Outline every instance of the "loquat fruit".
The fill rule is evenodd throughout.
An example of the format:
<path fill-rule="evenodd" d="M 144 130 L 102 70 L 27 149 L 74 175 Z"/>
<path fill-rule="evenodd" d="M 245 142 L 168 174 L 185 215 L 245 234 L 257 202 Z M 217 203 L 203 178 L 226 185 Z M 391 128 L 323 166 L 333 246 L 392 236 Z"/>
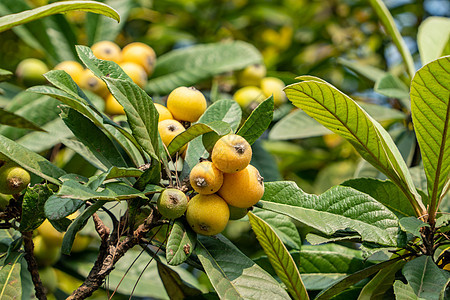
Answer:
<path fill-rule="evenodd" d="M 263 92 L 266 99 L 272 95 L 274 100 L 274 104 L 275 106 L 279 106 L 285 102 L 286 102 L 287 98 L 285 93 L 283 90 L 285 86 L 284 82 L 281 80 L 277 78 L 273 77 L 266 77 L 261 80 L 261 89 Z"/>
<path fill-rule="evenodd" d="M 260 84 L 261 79 L 266 76 L 266 68 L 264 65 L 260 64 L 254 64 L 248 66 L 236 74 L 238 82 L 240 86 L 259 86 Z"/>
<path fill-rule="evenodd" d="M 188 203 L 188 199 L 186 195 L 181 191 L 177 189 L 173 188 L 168 188 L 163 191 L 160 195 L 157 201 L 158 210 L 161 214 L 163 216 L 169 219 L 175 219 L 181 217 L 185 212 L 187 208 Z"/>
<path fill-rule="evenodd" d="M 246 216 L 248 212 L 248 208 L 239 208 L 231 205 L 227 205 L 229 206 L 230 214 L 229 220 L 237 220 L 242 218 Z"/>
<path fill-rule="evenodd" d="M 206 100 L 204 96 L 200 91 L 193 87 L 178 87 L 169 94 L 167 101 L 167 107 L 172 114 L 175 119 L 184 121 L 193 122 L 197 121 L 206 109 L 207 105 Z"/>
<path fill-rule="evenodd" d="M 49 71 L 48 67 L 45 63 L 38 59 L 32 58 L 28 58 L 21 61 L 18 65 L 16 69 L 16 75 L 22 83 L 26 86 L 32 86 L 41 84 L 45 84 L 47 81 L 43 75 Z"/>
<path fill-rule="evenodd" d="M 221 188 L 219 189 L 218 194 L 230 205 L 240 208 L 249 208 L 258 202 L 262 197 L 264 193 L 264 186 L 263 179 L 256 168 L 249 164 L 244 170 L 234 173 L 224 173 L 224 180 Z"/>
<path fill-rule="evenodd" d="M 49 222 L 47 218 L 37 229 L 37 231 L 44 242 L 50 247 L 60 247 L 62 244 L 62 242 L 64 234 L 56 230 L 50 222 Z"/>
<path fill-rule="evenodd" d="M 216 168 L 212 162 L 208 161 L 203 161 L 194 166 L 191 171 L 189 176 L 191 185 L 194 190 L 200 194 L 212 194 L 218 191 L 222 185 L 223 181 L 223 174 L 220 170 Z"/>
<path fill-rule="evenodd" d="M 125 112 L 122 106 L 115 98 L 112 94 L 109 94 L 105 101 L 105 113 L 107 113 L 109 115 L 121 115 L 125 114 Z"/>
<path fill-rule="evenodd" d="M 53 70 L 62 70 L 69 74 L 74 81 L 77 85 L 81 85 L 80 84 L 81 73 L 84 71 L 84 67 L 82 65 L 75 61 L 63 61 L 55 66 Z"/>
<path fill-rule="evenodd" d="M 158 122 L 169 119 L 173 119 L 173 117 L 169 110 L 164 106 L 160 104 L 156 103 L 154 103 L 154 105 L 157 110 L 159 115 Z"/>
<path fill-rule="evenodd" d="M 240 106 L 241 108 L 245 109 L 249 108 L 252 109 L 254 108 L 265 99 L 265 97 L 263 91 L 259 88 L 255 86 L 246 86 L 239 89 L 234 93 L 233 98 Z"/>
<path fill-rule="evenodd" d="M 162 121 L 158 123 L 158 131 L 164 144 L 164 145 L 168 146 L 173 139 L 179 134 L 185 131 L 185 129 L 181 123 L 175 120 L 171 119 L 167 119 Z M 186 147 L 185 145 L 179 152 L 183 152 Z"/>
<path fill-rule="evenodd" d="M 133 62 L 124 62 L 119 65 L 122 69 L 133 81 L 135 83 L 140 87 L 143 88 L 147 82 L 147 74 L 142 66 L 137 64 Z"/>
<path fill-rule="evenodd" d="M 217 234 L 223 231 L 228 222 L 229 216 L 229 209 L 227 204 L 221 197 L 216 194 L 206 195 L 198 194 L 189 201 L 186 213 L 186 218 L 188 223 L 195 232 L 204 235 L 208 235 L 208 236 Z"/>
<path fill-rule="evenodd" d="M 122 49 L 122 60 L 125 62 L 132 62 L 141 65 L 145 70 L 147 75 L 150 76 L 153 72 L 156 61 L 156 54 L 152 47 L 140 42 L 134 42 L 129 44 Z"/>
<path fill-rule="evenodd" d="M 122 61 L 122 57 L 121 50 L 119 46 L 113 42 L 109 41 L 101 41 L 96 43 L 91 46 L 91 49 L 94 55 L 99 59 L 116 62 L 118 64 Z"/>
<path fill-rule="evenodd" d="M 39 235 L 33 238 L 34 248 L 34 252 L 33 252 L 39 266 L 42 267 L 49 266 L 55 264 L 59 259 L 61 255 L 61 251 L 59 246 L 52 246 L 47 244 L 41 235 Z"/>
<path fill-rule="evenodd" d="M 252 154 L 252 150 L 250 144 L 242 137 L 238 135 L 234 134 L 229 134 L 220 138 L 216 143 L 213 148 L 211 156 L 213 164 L 220 170 L 225 173 L 232 173 L 240 171 L 246 168 L 249 164 L 251 160 Z"/>
<path fill-rule="evenodd" d="M 102 80 L 95 76 L 93 72 L 88 69 L 86 69 L 81 73 L 80 80 L 80 86 L 81 88 L 89 90 L 102 97 L 102 98 L 106 98 L 108 96 L 109 92 L 109 91 L 106 85 Z"/>
<path fill-rule="evenodd" d="M 0 193 L 10 195 L 17 194 L 24 190 L 30 182 L 31 178 L 29 173 L 24 169 L 14 163 L 10 161 L 0 167 Z"/>

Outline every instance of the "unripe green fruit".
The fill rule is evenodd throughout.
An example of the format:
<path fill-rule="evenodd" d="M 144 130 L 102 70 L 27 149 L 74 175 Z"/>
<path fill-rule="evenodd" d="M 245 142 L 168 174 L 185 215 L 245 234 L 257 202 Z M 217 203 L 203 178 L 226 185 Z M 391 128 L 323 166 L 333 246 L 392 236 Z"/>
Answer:
<path fill-rule="evenodd" d="M 4 211 L 7 206 L 8 206 L 11 196 L 9 195 L 4 194 L 0 194 L 0 211 Z"/>
<path fill-rule="evenodd" d="M 163 191 L 157 201 L 158 210 L 161 214 L 163 216 L 169 219 L 175 219 L 181 217 L 185 212 L 187 208 L 188 202 L 187 196 L 181 191 L 173 188 L 170 188 Z"/>
<path fill-rule="evenodd" d="M 237 220 L 242 218 L 246 216 L 248 212 L 248 208 L 241 208 L 230 205 L 227 206 L 229 206 L 230 214 L 229 220 Z"/>
<path fill-rule="evenodd" d="M 0 167 L 0 193 L 7 194 L 17 194 L 24 190 L 30 182 L 31 178 L 29 173 L 25 170 L 12 162 L 9 162 Z"/>
<path fill-rule="evenodd" d="M 47 82 L 43 75 L 49 71 L 49 70 L 45 63 L 37 59 L 33 58 L 28 58 L 20 62 L 16 70 L 16 74 L 20 81 L 26 86 L 32 86 L 41 84 L 45 84 Z"/>

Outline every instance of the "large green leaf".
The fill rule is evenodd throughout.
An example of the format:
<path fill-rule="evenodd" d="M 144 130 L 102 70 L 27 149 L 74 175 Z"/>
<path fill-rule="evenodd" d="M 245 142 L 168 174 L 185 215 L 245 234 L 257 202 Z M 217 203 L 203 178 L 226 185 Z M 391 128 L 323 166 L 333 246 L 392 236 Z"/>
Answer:
<path fill-rule="evenodd" d="M 242 126 L 237 133 L 246 139 L 250 143 L 248 144 L 253 144 L 266 130 L 269 126 L 272 121 L 273 117 L 274 104 L 272 95 L 264 101 L 253 111 Z"/>
<path fill-rule="evenodd" d="M 102 164 L 108 168 L 115 166 L 120 167 L 126 167 L 127 165 L 119 151 L 107 135 L 96 126 L 87 118 L 75 110 L 66 106 L 63 106 L 61 116 L 65 123 L 75 135 L 102 163 Z"/>
<path fill-rule="evenodd" d="M 409 284 L 405 284 L 401 281 L 400 280 L 396 280 L 393 286 L 395 297 L 396 300 L 427 300 L 423 298 L 419 298 L 414 292 L 413 288 Z"/>
<path fill-rule="evenodd" d="M 7 111 L 2 108 L 0 108 L 0 124 L 11 126 L 19 128 L 32 129 L 30 130 L 45 131 L 37 125 L 23 117 Z"/>
<path fill-rule="evenodd" d="M 156 66 L 152 77 L 148 82 L 145 88 L 147 92 L 154 94 L 167 94 L 178 86 L 190 86 L 216 75 L 235 70 L 242 69 L 248 65 L 253 64 L 260 63 L 262 59 L 261 55 L 255 47 L 250 44 L 240 41 L 232 41 L 234 42 L 217 43 L 194 46 L 187 48 L 172 51 L 158 58 Z"/>
<path fill-rule="evenodd" d="M 363 269 L 369 265 L 362 256 L 362 251 L 349 248 L 335 244 L 328 244 L 315 246 L 303 245 L 301 251 L 294 251 L 290 252 L 299 269 L 303 283 L 308 290 L 321 290 L 329 287 L 333 284 L 351 274 Z M 266 255 L 255 260 L 256 263 L 275 276 L 275 272 L 271 270 L 271 266 Z"/>
<path fill-rule="evenodd" d="M 210 281 L 220 298 L 227 299 L 290 299 L 290 297 L 277 281 L 245 255 L 236 248 L 230 241 L 220 235 L 215 238 L 209 237 L 200 237 L 196 247 L 195 251 Z"/>
<path fill-rule="evenodd" d="M 184 299 L 188 297 L 193 297 L 197 296 L 198 297 L 202 294 L 200 290 L 194 288 L 184 283 L 179 274 L 163 263 L 157 261 L 158 272 L 161 279 L 170 298 L 171 299 Z"/>
<path fill-rule="evenodd" d="M 378 93 L 391 98 L 404 99 L 404 98 L 409 99 L 409 89 L 407 85 L 402 82 L 399 78 L 389 73 L 384 76 L 375 82 L 374 91 Z"/>
<path fill-rule="evenodd" d="M 398 258 L 389 260 L 366 268 L 356 272 L 346 277 L 334 284 L 330 287 L 322 291 L 314 300 L 323 300 L 332 299 L 336 295 L 355 284 L 377 272 L 386 268 L 397 262 L 403 258 L 399 257 Z"/>
<path fill-rule="evenodd" d="M 365 285 L 360 294 L 358 300 L 382 299 L 385 292 L 392 287 L 393 283 L 395 279 L 396 272 L 402 268 L 405 264 L 405 261 L 400 261 L 392 264 L 381 270 L 373 277 L 369 283 Z"/>
<path fill-rule="evenodd" d="M 273 140 L 281 140 L 298 139 L 322 135 L 331 133 L 331 131 L 309 116 L 302 110 L 297 110 L 289 114 L 274 125 L 269 134 L 269 138 Z M 393 121 L 405 119 L 406 115 L 400 111 L 379 105 L 363 103 L 358 104 L 371 116 L 376 120 L 380 122 L 389 121 Z M 295 130 L 291 129 L 295 128 Z"/>
<path fill-rule="evenodd" d="M 15 14 L 0 17 L 0 32 L 4 31 L 18 25 L 24 24 L 50 15 L 76 10 L 92 12 L 105 15 L 118 21 L 120 21 L 120 17 L 117 12 L 110 7 L 102 3 L 95 1 L 64 1 L 43 6 L 27 11 Z"/>
<path fill-rule="evenodd" d="M 287 215 L 328 235 L 332 234 L 339 230 L 351 229 L 359 233 L 364 241 L 373 242 L 383 245 L 389 246 L 393 246 L 397 245 L 398 221 L 397 217 L 385 207 L 377 201 L 368 195 L 348 187 L 337 186 L 318 196 L 312 194 L 308 194 L 299 189 L 295 183 L 291 182 L 270 182 L 265 184 L 265 193 L 258 205 L 263 208 Z"/>
<path fill-rule="evenodd" d="M 387 180 L 385 181 L 369 178 L 359 178 L 357 179 L 351 179 L 341 184 L 344 186 L 348 186 L 360 191 L 369 195 L 373 198 L 381 203 L 395 214 L 399 218 L 412 216 L 414 215 L 414 211 L 408 201 L 408 200 L 398 187 L 390 181 Z"/>
<path fill-rule="evenodd" d="M 226 135 L 232 131 L 229 124 L 225 122 L 221 121 L 215 121 L 208 124 L 198 123 L 194 124 L 185 131 L 176 136 L 171 142 L 168 147 L 168 150 L 171 156 L 172 156 L 178 151 L 186 144 L 192 140 L 199 136 L 210 132 L 214 132 L 220 136 Z"/>
<path fill-rule="evenodd" d="M 384 77 L 387 73 L 387 72 L 381 69 L 363 63 L 358 61 L 351 61 L 343 58 L 339 58 L 338 57 L 337 62 L 342 65 L 349 68 L 357 73 L 374 82 L 378 81 L 380 78 Z"/>
<path fill-rule="evenodd" d="M 399 186 L 414 208 L 417 217 L 425 214 L 425 208 L 414 186 L 406 165 L 400 153 L 392 139 L 383 127 L 371 117 L 357 104 L 350 98 L 331 85 L 319 80 L 310 80 L 288 86 L 285 90 L 288 97 L 294 104 L 302 109 L 309 115 L 329 129 L 347 139 L 362 156 L 366 160 L 390 178 L 393 182 Z"/>
<path fill-rule="evenodd" d="M 442 299 L 446 286 L 450 280 L 450 276 L 447 271 L 439 269 L 431 256 L 426 256 L 424 255 L 407 262 L 402 271 L 412 289 L 417 296 L 423 298 L 430 300 L 437 300 Z"/>
<path fill-rule="evenodd" d="M 411 79 L 414 75 L 415 71 L 414 62 L 411 54 L 395 23 L 394 19 L 390 13 L 388 9 L 382 0 L 370 0 L 370 3 L 373 8 L 378 16 L 384 27 L 385 31 L 389 34 L 401 55 L 403 59 L 406 66 L 406 69 Z"/>
<path fill-rule="evenodd" d="M 15 162 L 22 167 L 27 170 L 55 184 L 60 185 L 59 177 L 64 175 L 65 171 L 57 167 L 51 163 L 43 157 L 35 153 L 7 138 L 1 135 L 0 136 L 0 153 L 7 156 L 11 160 Z"/>
<path fill-rule="evenodd" d="M 158 113 L 154 105 L 152 100 L 149 95 L 134 83 L 126 80 L 103 77 L 113 95 L 124 108 L 133 135 L 144 150 L 151 156 L 155 158 L 159 156 L 157 151 L 159 142 L 158 133 Z"/>
<path fill-rule="evenodd" d="M 195 248 L 196 242 L 197 241 L 196 234 L 192 231 L 190 227 L 185 225 L 181 220 L 176 220 L 173 225 L 169 236 L 167 241 L 166 252 L 166 257 L 168 264 L 173 265 L 178 265 L 184 262 L 192 253 Z"/>
<path fill-rule="evenodd" d="M 17 253 L 11 259 L 9 263 L 5 264 L 5 260 L 6 256 L 0 259 L 0 298 L 7 300 L 21 299 L 22 295 L 21 277 L 20 275 L 21 269 L 21 265 L 20 260 L 23 258 L 23 254 Z"/>
<path fill-rule="evenodd" d="M 299 271 L 292 257 L 278 236 L 269 224 L 251 212 L 249 212 L 248 215 L 252 228 L 255 233 L 258 240 L 268 257 L 277 275 L 286 286 L 291 296 L 295 299 L 309 299 L 309 298 L 304 285 L 301 279 Z"/>
<path fill-rule="evenodd" d="M 441 194 L 445 186 L 449 184 L 450 162 L 450 130 L 449 126 L 450 120 L 450 81 L 448 79 L 450 71 L 450 56 L 445 56 L 426 65 L 417 72 L 413 79 L 411 86 L 411 105 L 413 122 L 421 152 L 425 171 L 427 176 L 427 184 L 430 201 L 429 215 L 431 220 L 434 220 L 434 214 L 438 207 Z"/>
<path fill-rule="evenodd" d="M 23 198 L 22 209 L 22 215 L 20 224 L 19 228 L 20 232 L 31 231 L 37 228 L 46 219 L 44 209 L 44 205 L 48 198 L 53 195 L 53 191 L 49 188 L 47 184 L 43 184 L 41 185 L 36 185 L 33 187 L 28 187 L 25 194 Z"/>
<path fill-rule="evenodd" d="M 420 25 L 418 30 L 417 39 L 418 46 L 421 58 L 422 66 L 440 57 L 445 55 L 449 55 L 450 53 L 445 53 L 444 51 L 446 47 L 450 42 L 450 18 L 440 17 L 434 16 L 430 16 L 423 21 Z"/>
<path fill-rule="evenodd" d="M 133 7 L 133 0 L 107 0 L 103 3 L 114 9 L 120 16 L 122 20 L 121 22 L 114 22 L 114 20 L 102 16 L 97 14 L 88 14 L 86 22 L 86 31 L 88 35 L 88 40 L 89 46 L 96 42 L 105 40 L 114 41 L 117 36 L 125 24 L 128 18 L 130 11 Z"/>

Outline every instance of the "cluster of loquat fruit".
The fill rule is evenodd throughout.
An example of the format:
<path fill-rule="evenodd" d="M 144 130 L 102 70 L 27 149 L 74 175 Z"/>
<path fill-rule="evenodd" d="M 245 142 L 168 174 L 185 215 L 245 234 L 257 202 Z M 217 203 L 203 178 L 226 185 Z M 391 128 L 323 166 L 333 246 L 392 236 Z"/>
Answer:
<path fill-rule="evenodd" d="M 234 93 L 233 98 L 244 110 L 248 110 L 250 111 L 257 107 L 262 101 L 271 96 L 273 96 L 275 108 L 286 102 L 287 98 L 283 90 L 285 86 L 283 81 L 275 77 L 266 77 L 266 69 L 264 65 L 258 64 L 248 66 L 244 69 L 236 73 L 236 78 L 240 88 Z"/>

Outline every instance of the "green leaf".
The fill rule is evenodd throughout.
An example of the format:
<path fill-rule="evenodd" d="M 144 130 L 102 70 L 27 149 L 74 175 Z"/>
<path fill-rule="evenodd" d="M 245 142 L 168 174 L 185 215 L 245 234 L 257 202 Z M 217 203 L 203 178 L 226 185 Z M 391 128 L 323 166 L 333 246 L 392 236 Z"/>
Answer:
<path fill-rule="evenodd" d="M 53 191 L 49 188 L 47 184 L 42 184 L 33 186 L 32 188 L 28 186 L 25 194 L 23 198 L 22 209 L 22 215 L 20 224 L 19 229 L 22 232 L 31 231 L 39 227 L 46 218 L 45 216 L 44 207 L 45 203 L 50 196 L 53 195 Z"/>
<path fill-rule="evenodd" d="M 250 115 L 242 126 L 237 133 L 246 139 L 250 143 L 248 144 L 253 144 L 266 130 L 269 126 L 273 118 L 274 102 L 273 98 L 271 95 L 270 97 L 258 105 L 258 106 Z"/>
<path fill-rule="evenodd" d="M 302 110 L 296 110 L 289 114 L 274 125 L 269 134 L 269 138 L 273 140 L 281 140 L 298 139 L 323 135 L 332 133 L 331 131 L 309 116 Z M 406 115 L 400 111 L 379 105 L 364 103 L 358 103 L 366 112 L 376 120 L 380 122 L 401 120 L 405 119 Z M 295 130 L 291 129 L 295 128 Z"/>
<path fill-rule="evenodd" d="M 64 235 L 61 248 L 61 253 L 68 255 L 71 253 L 72 246 L 75 239 L 75 237 L 78 232 L 91 216 L 107 202 L 107 201 L 98 200 L 87 208 L 79 215 L 74 219 L 67 229 L 66 233 Z"/>
<path fill-rule="evenodd" d="M 210 281 L 220 298 L 229 299 L 290 299 L 290 297 L 277 281 L 245 255 L 236 248 L 230 241 L 220 235 L 215 238 L 200 236 L 195 251 Z"/>
<path fill-rule="evenodd" d="M 13 75 L 13 73 L 7 70 L 1 69 L 0 70 L 0 82 L 5 81 L 12 77 Z"/>
<path fill-rule="evenodd" d="M 426 300 L 423 298 L 419 298 L 414 292 L 413 288 L 409 284 L 405 284 L 401 281 L 400 280 L 396 280 L 393 285 L 394 292 L 396 300 Z"/>
<path fill-rule="evenodd" d="M 198 123 L 209 124 L 216 121 L 222 121 L 229 124 L 234 132 L 235 132 L 240 124 L 242 112 L 238 104 L 232 100 L 220 100 L 215 102 L 207 108 L 203 115 L 199 118 Z M 188 175 L 190 171 L 198 162 L 200 157 L 206 158 L 209 154 L 203 145 L 201 137 L 197 137 L 189 143 L 187 150 L 184 167 L 180 178 L 183 178 Z"/>
<path fill-rule="evenodd" d="M 55 184 L 60 185 L 60 181 L 56 179 L 65 174 L 64 170 L 60 169 L 38 154 L 35 153 L 5 137 L 0 134 L 0 153 L 1 153 L 25 169 Z"/>
<path fill-rule="evenodd" d="M 196 234 L 192 231 L 190 227 L 185 225 L 181 220 L 176 220 L 173 225 L 169 236 L 167 242 L 166 251 L 166 255 L 167 263 L 171 265 L 178 265 L 184 262 L 192 253 L 195 248 L 196 244 L 197 238 Z"/>
<path fill-rule="evenodd" d="M 260 244 L 269 258 L 270 261 L 278 276 L 286 286 L 291 296 L 295 299 L 309 299 L 307 292 L 301 279 L 299 271 L 290 254 L 278 236 L 266 222 L 251 212 L 248 213 L 251 226 Z"/>
<path fill-rule="evenodd" d="M 343 58 L 338 58 L 337 61 L 340 64 L 352 70 L 368 79 L 369 79 L 374 82 L 376 82 L 387 74 L 384 70 L 368 65 L 361 63 L 363 62 L 353 61 L 347 60 Z"/>
<path fill-rule="evenodd" d="M 2 108 L 0 108 L 0 124 L 19 128 L 23 128 L 28 129 L 40 131 L 45 131 L 37 125 L 30 121 L 25 118 L 8 111 L 7 111 Z"/>
<path fill-rule="evenodd" d="M 434 221 L 435 213 L 439 205 L 438 201 L 444 188 L 450 181 L 450 131 L 449 127 L 450 119 L 450 81 L 444 79 L 449 77 L 450 69 L 450 56 L 447 56 L 434 61 L 426 65 L 417 72 L 412 81 L 411 86 L 411 103 L 412 117 L 418 141 L 421 151 L 423 163 L 427 178 L 427 184 L 430 203 L 429 212 L 430 222 Z"/>
<path fill-rule="evenodd" d="M 371 266 L 364 269 L 356 272 L 344 278 L 325 290 L 321 291 L 321 293 L 314 300 L 323 300 L 332 299 L 336 295 L 353 285 L 377 272 L 386 268 L 402 259 L 401 256 L 397 258 L 393 259 Z"/>
<path fill-rule="evenodd" d="M 200 45 L 175 50 L 159 57 L 152 77 L 148 82 L 145 88 L 146 91 L 152 94 L 159 94 L 163 95 L 167 94 L 174 89 L 180 86 L 190 86 L 216 75 L 235 70 L 242 69 L 249 65 L 259 63 L 262 61 L 261 53 L 252 45 L 242 41 L 234 41 L 232 42 L 224 42 Z"/>
<path fill-rule="evenodd" d="M 347 139 L 363 157 L 365 159 L 391 179 L 402 191 L 407 197 L 413 207 L 417 216 L 423 216 L 426 210 L 414 186 L 406 165 L 399 151 L 395 145 L 392 139 L 382 126 L 371 117 L 350 98 L 332 86 L 328 84 L 317 81 L 307 81 L 288 86 L 285 90 L 288 97 L 294 104 L 302 109 L 309 115 L 314 118 L 327 128 Z"/>
<path fill-rule="evenodd" d="M 181 278 L 177 273 L 167 266 L 162 263 L 157 262 L 158 272 L 165 287 L 166 291 L 171 299 L 184 299 L 190 297 L 200 296 L 202 293 L 201 291 L 190 286 L 184 283 Z"/>
<path fill-rule="evenodd" d="M 151 98 L 140 88 L 134 83 L 127 80 L 108 78 L 104 76 L 104 80 L 113 95 L 124 108 L 132 132 L 137 141 L 149 155 L 155 158 L 159 156 L 157 151 L 159 142 L 158 135 L 158 113 Z"/>
<path fill-rule="evenodd" d="M 107 0 L 103 3 L 114 9 L 120 16 L 123 22 L 114 22 L 114 20 L 95 14 L 87 14 L 86 26 L 86 30 L 88 34 L 88 41 L 89 45 L 90 45 L 96 42 L 106 40 L 110 41 L 114 41 L 122 29 L 125 24 L 130 12 L 134 5 L 132 0 Z"/>
<path fill-rule="evenodd" d="M 402 268 L 405 264 L 405 261 L 399 261 L 393 264 L 392 264 L 381 270 L 371 279 L 369 283 L 365 285 L 360 294 L 358 300 L 382 299 L 385 292 L 391 288 L 395 279 L 396 272 Z"/>
<path fill-rule="evenodd" d="M 409 99 L 409 88 L 397 77 L 389 73 L 384 76 L 375 82 L 374 91 L 380 94 L 391 98 L 404 99 L 404 98 Z"/>
<path fill-rule="evenodd" d="M 197 137 L 206 133 L 215 132 L 217 135 L 222 136 L 232 132 L 229 124 L 225 122 L 221 121 L 215 121 L 208 124 L 198 123 L 194 124 L 185 131 L 176 136 L 171 142 L 168 147 L 168 150 L 171 156 L 172 156 L 178 151 L 186 144 Z"/>
<path fill-rule="evenodd" d="M 398 232 L 398 219 L 393 213 L 377 201 L 368 195 L 348 187 L 336 186 L 324 193 L 318 196 L 306 193 L 299 189 L 295 183 L 291 182 L 269 182 L 265 184 L 265 192 L 262 199 L 258 205 L 259 207 L 280 213 L 291 217 L 322 232 L 327 235 L 331 235 L 339 230 L 351 229 L 359 233 L 364 241 L 372 242 L 388 246 L 395 246 Z"/>
<path fill-rule="evenodd" d="M 63 218 L 73 213 L 79 209 L 84 203 L 84 201 L 76 199 L 62 198 L 54 195 L 49 197 L 45 203 L 44 207 L 45 215 L 49 220 L 58 220 Z"/>
<path fill-rule="evenodd" d="M 120 182 L 114 182 L 106 183 L 104 188 L 99 191 L 96 191 L 87 186 L 82 184 L 75 180 L 68 180 L 63 182 L 62 186 L 55 197 L 83 200 L 90 200 L 94 199 L 110 201 L 117 201 L 140 197 L 144 199 L 148 199 L 147 194 L 153 194 L 162 191 L 162 187 L 151 185 L 147 185 L 145 189 L 142 191 L 135 189 L 127 184 Z"/>
<path fill-rule="evenodd" d="M 104 133 L 87 118 L 75 110 L 66 106 L 62 106 L 61 109 L 62 110 L 61 117 L 65 123 L 74 134 L 97 158 L 102 164 L 108 168 L 115 166 L 122 167 L 128 166 L 119 151 L 106 134 Z"/>
<path fill-rule="evenodd" d="M 414 62 L 411 54 L 395 23 L 394 19 L 390 13 L 388 9 L 382 0 L 370 0 L 371 5 L 375 11 L 384 27 L 385 30 L 392 39 L 397 48 L 401 55 L 406 66 L 407 73 L 408 73 L 411 79 L 414 75 L 415 71 Z"/>
<path fill-rule="evenodd" d="M 0 17 L 0 32 L 7 30 L 15 26 L 23 24 L 51 15 L 76 10 L 86 11 L 105 15 L 118 21 L 120 21 L 120 17 L 117 12 L 110 7 L 102 3 L 95 1 L 64 1 L 43 6 L 30 10 L 15 14 Z"/>
<path fill-rule="evenodd" d="M 290 218 L 286 216 L 266 210 L 263 210 L 255 207 L 252 211 L 253 215 L 254 214 L 265 222 L 271 227 L 274 232 L 281 240 L 283 244 L 292 249 L 300 249 L 302 242 L 297 228 Z"/>
<path fill-rule="evenodd" d="M 424 65 L 444 55 L 448 55 L 449 53 L 445 53 L 446 46 L 449 42 L 450 36 L 450 19 L 445 17 L 430 16 L 423 21 L 418 28 L 417 39 L 418 46 L 421 59 L 422 65 Z"/>
<path fill-rule="evenodd" d="M 117 178 L 132 177 L 139 177 L 144 173 L 142 170 L 134 168 L 125 168 L 113 166 L 113 167 L 109 168 L 106 172 L 96 175 L 93 176 L 89 178 L 88 186 L 93 189 L 97 189 L 106 180 Z"/>
<path fill-rule="evenodd" d="M 424 255 L 407 262 L 402 271 L 412 289 L 417 296 L 428 300 L 441 299 L 446 287 L 450 280 L 449 273 L 444 270 L 439 269 L 434 262 L 432 257 Z"/>
<path fill-rule="evenodd" d="M 6 300 L 21 299 L 22 295 L 22 289 L 20 271 L 21 273 L 21 265 L 20 261 L 23 257 L 24 254 L 16 253 L 10 262 L 4 265 L 6 256 L 0 259 L 0 298 Z"/>
<path fill-rule="evenodd" d="M 406 218 L 402 218 L 398 221 L 402 229 L 406 232 L 411 233 L 415 236 L 420 238 L 421 236 L 420 229 L 423 227 L 430 227 L 430 225 L 420 220 L 415 217 L 404 217 Z"/>
<path fill-rule="evenodd" d="M 381 180 L 369 178 L 360 178 L 348 180 L 340 185 L 345 186 L 351 187 L 357 190 L 367 194 L 376 200 L 381 203 L 395 214 L 399 218 L 412 216 L 414 215 L 414 211 L 409 203 L 407 198 L 395 184 L 388 180 L 383 181 Z"/>

